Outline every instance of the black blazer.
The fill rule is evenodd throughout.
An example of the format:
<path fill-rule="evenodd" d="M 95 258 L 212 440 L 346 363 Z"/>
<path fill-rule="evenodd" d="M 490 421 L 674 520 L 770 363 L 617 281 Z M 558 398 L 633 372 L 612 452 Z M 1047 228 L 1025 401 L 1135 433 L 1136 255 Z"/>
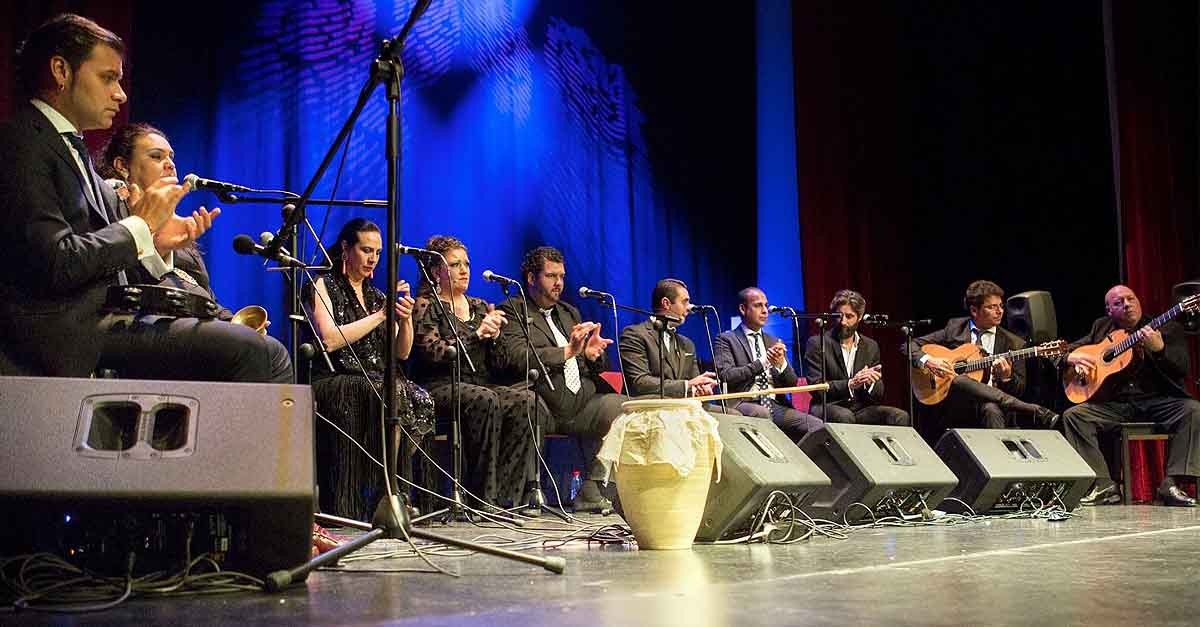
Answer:
<path fill-rule="evenodd" d="M 1185 380 L 1190 368 L 1190 357 L 1188 351 L 1187 341 L 1182 328 L 1177 321 L 1171 321 L 1158 328 L 1163 337 L 1165 348 L 1156 354 L 1143 350 L 1149 368 L 1143 367 L 1138 376 L 1148 378 L 1156 383 L 1159 388 L 1174 397 L 1188 398 Z M 1110 318 L 1104 316 L 1094 321 L 1090 334 L 1069 345 L 1066 355 L 1080 346 L 1099 343 L 1110 333 L 1118 328 Z M 1102 389 L 1109 390 L 1120 382 L 1123 373 L 1112 375 L 1105 383 Z M 1143 316 L 1134 329 L 1138 329 L 1150 323 L 1150 318 Z M 1057 360 L 1066 368 L 1066 357 Z"/>
<path fill-rule="evenodd" d="M 658 395 L 660 380 L 664 379 L 663 388 L 666 397 L 680 398 L 688 395 L 687 382 L 700 374 L 694 343 L 689 338 L 677 333 L 673 335 L 671 348 L 662 356 L 659 347 L 659 340 L 650 320 L 625 327 L 620 333 L 619 348 L 626 379 L 630 389 L 627 394 L 631 396 Z M 660 356 L 662 366 L 660 370 Z"/>
<path fill-rule="evenodd" d="M 752 358 L 751 348 L 744 332 L 744 325 L 739 325 L 736 329 L 719 334 L 714 345 L 715 365 L 718 376 L 727 385 L 730 392 L 746 392 L 752 388 L 757 375 L 765 370 L 761 361 Z M 770 376 L 772 387 L 795 387 L 798 377 L 790 363 L 783 371 Z M 779 339 L 763 332 L 763 345 L 769 348 Z M 788 404 L 787 395 L 778 395 L 777 400 L 783 404 Z"/>
<path fill-rule="evenodd" d="M 89 376 L 97 363 L 103 340 L 96 329 L 107 288 L 117 282 L 117 272 L 138 264 L 136 245 L 131 233 L 123 226 L 109 223 L 104 208 L 91 204 L 85 191 L 86 183 L 69 149 L 46 117 L 29 105 L 0 127 L 0 175 L 0 249 L 6 250 L 6 262 L 0 265 L 0 375 Z M 102 198 L 110 208 L 118 201 L 110 188 L 101 184 Z"/>
<path fill-rule="evenodd" d="M 508 323 L 503 326 L 492 354 L 494 374 L 506 382 L 524 381 L 528 350 L 526 342 L 519 325 L 524 309 L 522 299 L 513 296 L 496 306 L 505 313 Z M 535 351 L 542 358 L 556 391 L 550 391 L 541 377 L 535 385 L 535 389 L 558 416 L 560 408 L 569 406 L 564 375 L 565 361 L 562 348 L 557 346 L 546 320 L 536 305 L 531 302 L 529 311 L 530 337 Z M 603 351 L 597 360 L 591 361 L 581 354 L 575 358 L 579 364 L 580 377 L 591 381 L 597 393 L 612 393 L 616 391 L 599 375 L 607 369 L 607 354 Z M 566 302 L 560 301 L 555 305 L 553 315 L 557 317 L 563 337 L 568 337 L 572 327 L 582 321 L 579 310 Z M 529 355 L 528 368 L 537 368 L 537 361 Z"/>
<path fill-rule="evenodd" d="M 919 366 L 920 359 L 923 354 L 918 348 L 927 344 L 935 344 L 951 349 L 973 342 L 968 317 L 951 318 L 944 328 L 929 334 L 914 339 L 911 351 L 913 367 Z M 996 336 L 993 355 L 1025 348 L 1026 342 L 1014 333 L 998 326 L 995 330 Z M 1016 361 L 1012 363 L 1012 377 L 1008 383 L 997 383 L 996 387 L 1014 396 L 1019 396 L 1025 391 L 1026 369 L 1023 361 Z M 905 349 L 903 343 L 901 347 L 902 354 Z"/>
<path fill-rule="evenodd" d="M 832 331 L 808 338 L 805 354 L 804 373 L 809 384 L 828 382 L 830 387 L 826 397 L 829 403 L 845 406 L 855 404 L 859 407 L 880 404 L 884 397 L 884 384 L 882 380 L 875 383 L 869 393 L 866 388 L 860 388 L 852 393 L 848 386 L 851 375 L 866 367 L 871 367 L 881 363 L 881 355 L 878 343 L 871 338 L 859 333 L 859 344 L 854 360 L 852 372 L 847 372 L 842 354 L 840 340 L 834 337 Z M 821 340 L 824 340 L 825 348 L 824 363 L 821 358 Z"/>

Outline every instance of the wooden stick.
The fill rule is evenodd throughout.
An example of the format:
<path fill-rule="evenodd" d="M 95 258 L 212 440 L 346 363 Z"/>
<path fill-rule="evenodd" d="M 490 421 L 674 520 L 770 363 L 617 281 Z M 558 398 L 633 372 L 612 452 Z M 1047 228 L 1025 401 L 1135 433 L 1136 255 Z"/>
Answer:
<path fill-rule="evenodd" d="M 686 400 L 697 400 L 702 402 L 743 398 L 752 398 L 762 396 L 769 396 L 778 394 L 808 392 L 827 391 L 830 386 L 826 383 L 821 383 L 802 386 L 779 388 L 733 393 L 718 394 L 705 396 L 690 397 Z"/>

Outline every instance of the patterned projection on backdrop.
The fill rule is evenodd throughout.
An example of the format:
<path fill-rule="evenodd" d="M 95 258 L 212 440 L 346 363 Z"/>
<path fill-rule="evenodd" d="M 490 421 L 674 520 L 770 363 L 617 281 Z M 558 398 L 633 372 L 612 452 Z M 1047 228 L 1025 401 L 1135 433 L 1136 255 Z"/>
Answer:
<path fill-rule="evenodd" d="M 419 245 L 433 233 L 453 233 L 468 244 L 476 275 L 470 292 L 495 302 L 502 296 L 477 276 L 485 268 L 516 277 L 523 250 L 544 243 L 559 247 L 567 256 L 568 292 L 584 284 L 616 293 L 626 303 L 641 305 L 656 279 L 670 275 L 704 283 L 715 271 L 688 228 L 677 228 L 682 208 L 660 206 L 666 196 L 653 179 L 640 126 L 645 123 L 622 67 L 609 61 L 583 26 L 565 18 L 571 3 L 485 0 L 464 2 L 435 1 L 410 36 L 402 56 L 406 71 L 403 86 L 402 240 Z M 399 33 L 413 2 L 270 2 L 260 4 L 244 42 L 227 42 L 239 51 L 235 67 L 223 70 L 208 169 L 212 177 L 301 192 L 356 100 L 381 39 Z M 318 187 L 317 197 L 330 194 L 336 178 L 338 198 L 386 198 L 384 147 L 386 99 L 381 88 L 375 92 L 353 132 L 339 180 L 337 159 Z M 217 293 L 229 303 L 264 302 L 274 320 L 284 320 L 282 274 L 258 272 L 254 262 L 213 245 L 210 252 Z M 214 242 L 279 224 L 274 211 L 227 211 L 214 228 Z M 310 206 L 309 217 L 328 243 L 345 220 L 364 213 L 383 224 L 384 211 Z M 606 337 L 615 337 L 610 317 L 586 304 L 585 313 L 604 323 Z M 416 269 L 410 261 L 401 260 L 401 276 L 416 284 Z M 283 338 L 286 324 L 272 327 Z"/>

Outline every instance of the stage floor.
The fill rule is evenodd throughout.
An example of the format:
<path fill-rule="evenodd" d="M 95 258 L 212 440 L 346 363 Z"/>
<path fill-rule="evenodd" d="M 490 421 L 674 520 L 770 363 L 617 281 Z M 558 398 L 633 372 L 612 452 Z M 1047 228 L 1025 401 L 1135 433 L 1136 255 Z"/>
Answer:
<path fill-rule="evenodd" d="M 461 576 L 405 572 L 361 572 L 365 569 L 414 569 L 427 567 L 415 558 L 364 560 L 342 566 L 349 572 L 319 571 L 304 584 L 279 594 L 251 593 L 196 598 L 136 600 L 104 613 L 76 616 L 23 614 L 0 616 L 3 622 L 74 624 L 296 624 L 531 625 L 790 625 L 1137 624 L 1198 624 L 1195 595 L 1200 579 L 1200 510 L 1145 506 L 1117 506 L 1078 510 L 1070 521 L 998 520 L 951 527 L 889 528 L 854 531 L 846 540 L 817 537 L 798 545 L 696 546 L 692 551 L 644 551 L 618 546 L 596 547 L 579 542 L 546 552 L 566 558 L 567 573 L 558 576 L 533 566 L 492 557 L 433 557 L 437 563 Z M 497 532 L 461 524 L 431 530 L 466 538 Z M 402 545 L 386 540 L 367 549 L 380 555 Z M 620 519 L 589 516 L 584 520 L 599 523 Z M 518 535 L 501 529 L 506 538 Z"/>

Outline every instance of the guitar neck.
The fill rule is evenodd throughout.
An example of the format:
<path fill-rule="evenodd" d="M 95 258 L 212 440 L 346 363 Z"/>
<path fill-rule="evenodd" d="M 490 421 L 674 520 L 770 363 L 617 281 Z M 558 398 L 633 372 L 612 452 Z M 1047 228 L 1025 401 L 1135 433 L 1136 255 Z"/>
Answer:
<path fill-rule="evenodd" d="M 1183 310 L 1182 304 L 1177 304 L 1151 321 L 1148 326 L 1155 330 L 1159 329 L 1163 325 L 1178 316 Z M 1140 341 L 1134 333 L 1130 333 L 1127 337 L 1111 349 L 1113 358 L 1120 355 L 1136 346 Z"/>
<path fill-rule="evenodd" d="M 971 372 L 979 370 L 989 369 L 995 361 L 1003 358 L 1009 360 L 1010 362 L 1023 360 L 1037 355 L 1041 348 L 1040 346 L 1036 346 L 985 357 L 965 362 L 954 370 L 961 373 Z"/>

